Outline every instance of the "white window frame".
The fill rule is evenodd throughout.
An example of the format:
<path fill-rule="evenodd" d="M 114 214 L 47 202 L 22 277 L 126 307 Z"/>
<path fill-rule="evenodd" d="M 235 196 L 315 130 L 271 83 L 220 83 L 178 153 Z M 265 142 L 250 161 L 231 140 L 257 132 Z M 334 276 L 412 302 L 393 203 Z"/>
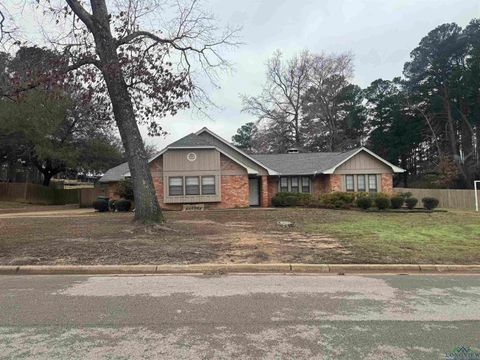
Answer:
<path fill-rule="evenodd" d="M 200 190 L 202 195 L 216 195 L 217 191 L 216 190 L 216 177 L 213 175 L 205 175 L 207 176 L 202 176 L 200 180 Z M 213 178 L 213 193 L 209 193 L 211 192 L 205 193 L 204 190 L 204 186 L 212 186 L 212 184 L 210 184 L 204 185 L 203 180 L 206 178 Z"/>
<path fill-rule="evenodd" d="M 172 177 L 168 177 L 168 192 L 169 196 L 185 196 L 184 179 L 182 176 L 170 176 Z M 171 186 L 170 181 L 173 179 L 180 179 L 182 184 L 180 185 L 174 185 L 174 187 L 181 187 L 182 191 L 182 193 L 180 194 L 172 194 L 171 191 L 172 184 Z"/>
<path fill-rule="evenodd" d="M 368 177 L 368 192 L 372 192 L 377 193 L 379 192 L 378 185 L 378 178 L 377 174 L 369 174 Z M 370 179 L 373 177 L 375 180 L 375 186 L 374 190 L 376 191 L 372 191 L 372 188 L 370 186 Z"/>
<path fill-rule="evenodd" d="M 355 177 L 356 176 L 348 174 L 350 175 L 345 175 L 345 188 L 346 192 L 355 192 Z M 352 185 L 351 189 L 349 189 L 348 184 L 348 179 L 351 179 L 351 185 Z"/>
<path fill-rule="evenodd" d="M 357 183 L 357 191 L 360 192 L 366 192 L 367 190 L 366 175 L 364 174 L 360 174 L 356 176 L 357 178 L 356 185 Z M 360 189 L 359 183 L 359 179 L 362 178 L 363 178 L 363 189 Z"/>
<path fill-rule="evenodd" d="M 201 194 L 201 185 L 200 187 L 201 181 L 200 176 L 185 176 L 185 181 L 184 179 L 185 187 L 185 195 L 188 196 L 197 196 Z M 196 193 L 189 193 L 188 191 L 188 187 L 190 186 L 196 186 L 198 190 L 198 192 Z M 197 184 L 195 185 L 188 185 L 188 179 L 197 179 Z"/>

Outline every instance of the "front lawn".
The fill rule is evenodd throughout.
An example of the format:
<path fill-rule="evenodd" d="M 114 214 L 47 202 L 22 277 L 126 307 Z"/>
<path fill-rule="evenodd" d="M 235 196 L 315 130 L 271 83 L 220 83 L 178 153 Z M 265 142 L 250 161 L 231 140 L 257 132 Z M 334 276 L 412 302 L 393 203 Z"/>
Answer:
<path fill-rule="evenodd" d="M 133 223 L 131 214 L 109 213 L 94 213 L 79 215 L 40 217 L 26 217 L 0 216 L 0 264 L 161 264 L 168 263 L 173 264 L 214 262 L 221 263 L 292 263 L 296 262 L 313 263 L 463 263 L 467 264 L 480 263 L 480 216 L 474 212 L 458 211 L 431 213 L 387 213 L 299 208 L 295 209 L 252 209 L 194 212 L 166 212 L 167 223 L 163 226 L 144 226 Z M 293 223 L 292 227 L 280 226 L 277 221 L 288 221 Z"/>

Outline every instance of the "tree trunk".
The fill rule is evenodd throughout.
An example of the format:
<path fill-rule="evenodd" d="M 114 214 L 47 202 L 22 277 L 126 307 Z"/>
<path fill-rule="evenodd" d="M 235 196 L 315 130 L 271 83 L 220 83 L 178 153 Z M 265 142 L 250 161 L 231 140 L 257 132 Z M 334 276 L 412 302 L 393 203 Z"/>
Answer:
<path fill-rule="evenodd" d="M 43 178 L 42 185 L 48 187 L 50 183 L 51 179 L 53 176 L 54 175 L 49 172 L 48 171 L 43 173 Z"/>
<path fill-rule="evenodd" d="M 448 89 L 445 85 L 444 88 L 444 96 L 443 98 L 445 110 L 447 117 L 448 136 L 449 140 L 451 156 L 459 171 L 462 177 L 463 181 L 467 182 L 467 176 L 461 162 L 459 151 L 455 122 L 453 117 Z"/>
<path fill-rule="evenodd" d="M 135 116 L 134 109 L 123 74 L 116 49 L 116 44 L 111 32 L 107 8 L 104 0 L 91 0 L 92 10 L 95 23 L 94 29 L 92 30 L 96 45 L 96 49 L 101 61 L 101 70 L 106 83 L 116 123 L 118 127 L 125 150 L 134 187 L 135 207 L 135 219 L 145 222 L 163 222 L 164 220 L 156 195 L 145 149 Z"/>

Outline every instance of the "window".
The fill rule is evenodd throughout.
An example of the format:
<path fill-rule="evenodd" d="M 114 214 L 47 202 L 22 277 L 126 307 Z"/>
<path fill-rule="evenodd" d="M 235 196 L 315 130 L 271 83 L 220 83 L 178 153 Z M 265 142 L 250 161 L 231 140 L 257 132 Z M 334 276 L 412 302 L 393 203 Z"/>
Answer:
<path fill-rule="evenodd" d="M 297 177 L 291 177 L 291 192 L 299 192 L 299 182 Z"/>
<path fill-rule="evenodd" d="M 181 177 L 169 177 L 169 195 L 172 196 L 182 196 L 183 194 L 183 178 Z"/>
<path fill-rule="evenodd" d="M 216 194 L 215 183 L 215 176 L 202 176 L 202 195 L 214 195 Z"/>
<path fill-rule="evenodd" d="M 200 195 L 200 187 L 199 178 L 200 177 L 197 176 L 193 177 L 185 177 L 185 191 L 186 195 Z"/>
<path fill-rule="evenodd" d="M 357 191 L 361 192 L 365 192 L 366 191 L 365 176 L 366 175 L 357 175 Z"/>
<path fill-rule="evenodd" d="M 310 178 L 308 177 L 302 177 L 302 192 L 305 193 L 310 193 Z"/>
<path fill-rule="evenodd" d="M 349 192 L 353 192 L 354 190 L 354 176 L 352 175 L 347 175 L 345 176 L 346 184 L 346 191 Z"/>
<path fill-rule="evenodd" d="M 373 192 L 373 193 L 377 192 L 377 176 L 375 175 L 370 175 L 368 176 L 369 182 L 369 192 Z"/>
<path fill-rule="evenodd" d="M 286 177 L 281 177 L 280 180 L 280 192 L 288 192 L 288 178 Z"/>

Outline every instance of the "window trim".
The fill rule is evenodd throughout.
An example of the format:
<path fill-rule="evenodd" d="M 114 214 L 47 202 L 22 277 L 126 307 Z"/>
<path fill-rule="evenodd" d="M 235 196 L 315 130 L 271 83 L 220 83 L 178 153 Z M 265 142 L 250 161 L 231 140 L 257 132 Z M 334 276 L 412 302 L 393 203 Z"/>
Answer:
<path fill-rule="evenodd" d="M 301 179 L 301 192 L 304 193 L 311 193 L 311 181 L 310 177 L 306 176 L 302 176 Z M 307 180 L 307 185 L 305 186 L 304 184 L 304 180 Z M 309 189 L 306 191 L 304 191 L 304 189 L 305 187 Z"/>
<path fill-rule="evenodd" d="M 377 193 L 378 191 L 378 182 L 377 175 L 375 174 L 369 174 L 368 177 L 368 192 L 373 193 Z M 375 188 L 371 188 L 370 185 L 370 180 L 372 177 L 375 181 Z"/>
<path fill-rule="evenodd" d="M 365 192 L 367 191 L 366 180 L 366 175 L 364 174 L 360 174 L 358 175 L 357 176 L 357 191 L 360 192 Z M 360 184 L 359 179 L 362 178 L 363 178 L 363 188 L 360 187 Z"/>
<path fill-rule="evenodd" d="M 185 181 L 184 179 L 185 187 L 185 196 L 196 196 L 201 195 L 200 182 L 200 176 L 185 176 Z M 188 191 L 188 187 L 191 186 L 196 186 L 198 189 L 198 193 L 189 193 Z M 187 182 L 188 179 L 193 179 L 197 179 L 197 185 L 188 185 Z"/>
<path fill-rule="evenodd" d="M 289 190 L 289 180 L 287 176 L 281 176 L 279 180 L 279 191 L 282 192 L 288 192 Z M 282 179 L 285 179 L 286 183 L 286 186 L 282 186 Z M 282 190 L 285 189 L 286 187 L 286 190 Z"/>
<path fill-rule="evenodd" d="M 345 188 L 346 192 L 355 192 L 355 176 L 352 174 L 347 174 L 349 175 L 345 175 Z M 348 187 L 349 183 L 348 179 L 351 179 L 351 188 Z"/>
<path fill-rule="evenodd" d="M 290 192 L 299 193 L 300 191 L 300 184 L 299 177 L 293 176 L 292 176 L 290 178 Z M 296 179 L 296 186 L 293 185 L 293 180 Z M 296 190 L 293 189 L 295 188 Z"/>
<path fill-rule="evenodd" d="M 169 196 L 184 196 L 185 192 L 184 185 L 184 177 L 182 176 L 170 176 L 172 177 L 168 177 L 168 192 Z M 182 184 L 180 185 L 174 185 L 174 187 L 181 187 L 181 194 L 172 194 L 171 191 L 172 184 L 171 186 L 170 181 L 173 179 L 180 179 Z"/>
<path fill-rule="evenodd" d="M 217 181 L 216 180 L 216 176 L 214 175 L 204 175 L 206 176 L 201 176 L 200 183 L 200 187 L 201 195 L 209 196 L 213 195 L 217 195 L 216 186 Z M 203 179 L 206 178 L 211 178 L 213 179 L 213 193 L 205 193 L 204 188 L 204 186 L 212 186 L 211 184 L 208 185 L 204 185 L 203 183 Z"/>

